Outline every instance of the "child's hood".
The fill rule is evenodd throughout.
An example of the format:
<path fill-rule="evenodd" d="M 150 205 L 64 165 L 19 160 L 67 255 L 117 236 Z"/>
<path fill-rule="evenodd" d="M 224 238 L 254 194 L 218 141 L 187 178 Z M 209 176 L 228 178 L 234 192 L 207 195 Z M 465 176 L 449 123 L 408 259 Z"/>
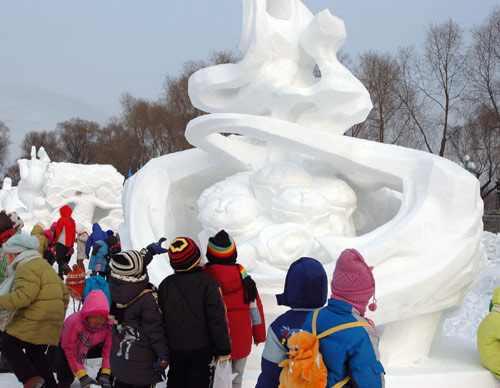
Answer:
<path fill-rule="evenodd" d="M 99 290 L 93 290 L 86 297 L 80 314 L 83 320 L 92 315 L 96 315 L 108 317 L 110 308 L 109 307 L 109 303 L 107 298 L 103 291 Z"/>
<path fill-rule="evenodd" d="M 97 234 L 102 233 L 103 233 L 102 229 L 98 223 L 94 223 L 92 227 L 92 232 Z"/>
<path fill-rule="evenodd" d="M 322 264 L 313 258 L 303 257 L 291 264 L 286 276 L 284 293 L 276 295 L 278 304 L 288 306 L 292 308 L 318 308 L 324 306 L 327 298 L 328 282 L 327 276 Z"/>
<path fill-rule="evenodd" d="M 60 214 L 62 217 L 71 216 L 72 212 L 72 209 L 67 205 L 65 205 L 60 208 Z"/>
<path fill-rule="evenodd" d="M 45 232 L 41 225 L 37 224 L 32 228 L 31 235 L 39 235 L 44 236 L 45 234 Z"/>

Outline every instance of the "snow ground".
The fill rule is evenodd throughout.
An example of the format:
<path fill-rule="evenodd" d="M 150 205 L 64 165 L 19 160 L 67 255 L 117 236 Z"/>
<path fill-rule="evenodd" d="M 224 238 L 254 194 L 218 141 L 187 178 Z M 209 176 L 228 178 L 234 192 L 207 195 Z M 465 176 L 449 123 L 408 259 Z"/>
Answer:
<path fill-rule="evenodd" d="M 484 232 L 483 239 L 488 257 L 485 264 L 483 277 L 464 298 L 462 305 L 449 313 L 451 317 L 444 322 L 442 346 L 437 346 L 434 353 L 436 358 L 430 357 L 430 361 L 423 366 L 423 373 L 411 377 L 413 385 L 408 385 L 407 377 L 415 372 L 411 368 L 387 371 L 386 382 L 388 388 L 403 387 L 407 388 L 424 386 L 422 378 L 432 379 L 439 387 L 477 386 L 478 378 L 488 381 L 488 387 L 500 387 L 500 382 L 483 371 L 475 351 L 476 335 L 477 328 L 481 321 L 487 314 L 493 290 L 500 285 L 500 235 Z M 264 347 L 261 345 L 253 348 L 248 360 L 243 383 L 243 388 L 249 388 L 254 387 L 259 374 L 260 357 Z M 20 384 L 12 373 L 0 374 L 0 388 L 19 388 Z M 90 375 L 96 374 L 100 366 L 100 360 L 89 360 L 87 368 Z M 75 380 L 71 388 L 79 388 L 78 380 Z M 157 384 L 157 388 L 165 388 L 165 382 Z M 444 364 L 442 360 L 449 358 L 453 362 Z M 71 302 L 67 314 L 72 312 L 73 308 Z M 443 378 L 441 373 L 448 374 Z M 466 377 L 470 382 L 463 381 Z M 450 365 L 456 367 L 451 370 Z M 273 320 L 269 318 L 268 323 Z M 466 376 L 463 372 L 468 372 Z M 446 381 L 445 386 L 442 381 Z"/>

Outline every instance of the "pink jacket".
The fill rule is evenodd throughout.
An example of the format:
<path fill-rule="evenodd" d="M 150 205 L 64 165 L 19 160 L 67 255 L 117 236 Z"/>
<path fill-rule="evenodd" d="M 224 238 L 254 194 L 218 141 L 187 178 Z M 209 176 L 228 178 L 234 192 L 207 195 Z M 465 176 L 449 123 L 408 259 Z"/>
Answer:
<path fill-rule="evenodd" d="M 83 350 L 87 350 L 92 348 L 100 343 L 104 342 L 102 356 L 102 368 L 110 368 L 110 363 L 109 359 L 111 347 L 111 334 L 112 320 L 108 319 L 109 320 L 90 336 L 90 346 L 87 348 L 82 344 L 79 338 L 79 333 L 85 333 L 85 337 L 89 337 L 91 333 L 86 329 L 85 324 L 87 316 L 92 315 L 109 316 L 109 303 L 105 294 L 100 290 L 95 290 L 90 292 L 86 298 L 81 310 L 72 314 L 65 319 L 61 335 L 61 346 L 64 350 L 69 365 L 74 374 L 84 368 L 83 362 L 78 360 L 78 354 Z"/>

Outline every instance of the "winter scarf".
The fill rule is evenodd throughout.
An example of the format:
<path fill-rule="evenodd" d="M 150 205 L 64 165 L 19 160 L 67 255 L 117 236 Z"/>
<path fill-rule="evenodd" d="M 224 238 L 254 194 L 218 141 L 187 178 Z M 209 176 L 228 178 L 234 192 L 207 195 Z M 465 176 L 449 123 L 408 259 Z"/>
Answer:
<path fill-rule="evenodd" d="M 94 326 L 90 324 L 87 320 L 84 320 L 83 323 L 85 327 L 85 332 L 78 333 L 78 340 L 77 345 L 74 351 L 75 356 L 78 362 L 83 364 L 86 361 L 89 348 L 92 342 L 92 336 L 97 332 L 103 330 L 111 330 L 112 325 L 108 323 L 98 326 Z"/>
<path fill-rule="evenodd" d="M 20 268 L 21 266 L 34 259 L 40 257 L 37 251 L 33 250 L 26 250 L 18 255 L 12 263 L 9 266 L 8 264 L 5 273 L 9 276 L 0 286 L 0 295 L 5 295 L 13 291 L 14 281 L 15 277 L 14 275 L 16 270 Z M 17 310 L 5 310 L 0 312 L 0 331 L 5 331 L 8 327 Z M 7 262 L 4 257 L 5 263 Z"/>

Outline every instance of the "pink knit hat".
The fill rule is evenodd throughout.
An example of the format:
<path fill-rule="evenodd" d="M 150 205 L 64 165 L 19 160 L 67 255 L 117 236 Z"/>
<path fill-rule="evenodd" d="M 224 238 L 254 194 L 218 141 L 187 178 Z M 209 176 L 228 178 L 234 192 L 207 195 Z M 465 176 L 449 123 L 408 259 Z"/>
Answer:
<path fill-rule="evenodd" d="M 372 272 L 373 267 L 367 265 L 360 253 L 354 249 L 347 249 L 342 252 L 337 260 L 331 283 L 332 299 L 345 301 L 357 309 L 363 316 L 369 301 L 373 295 L 373 302 L 368 306 L 371 311 L 376 311 L 375 286 L 375 281 Z"/>

